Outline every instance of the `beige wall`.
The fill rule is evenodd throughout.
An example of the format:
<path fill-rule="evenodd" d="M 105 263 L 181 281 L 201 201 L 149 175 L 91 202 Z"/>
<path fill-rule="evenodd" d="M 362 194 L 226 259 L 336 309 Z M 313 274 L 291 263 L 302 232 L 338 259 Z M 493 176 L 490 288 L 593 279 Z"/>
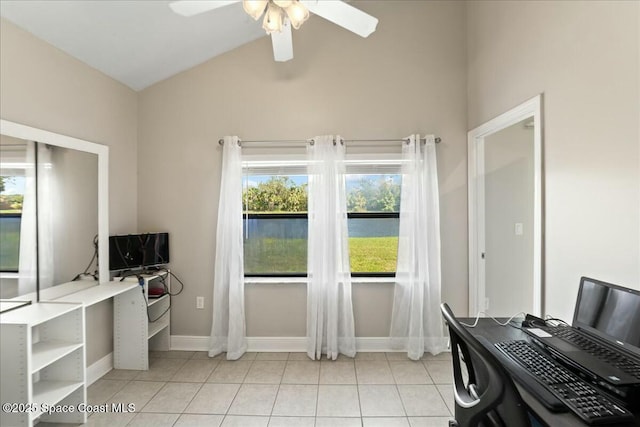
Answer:
<path fill-rule="evenodd" d="M 6 21 L 2 20 L 0 26 L 0 114 L 3 119 L 110 146 L 110 234 L 135 232 L 137 224 L 136 154 L 137 130 L 137 96 L 135 92 Z M 110 302 L 106 302 L 88 312 L 87 336 L 91 338 L 87 350 L 87 363 L 91 364 L 112 351 L 112 343 Z"/>
<path fill-rule="evenodd" d="M 172 299 L 172 335 L 208 335 L 210 331 L 215 234 L 220 178 L 221 152 L 217 142 L 221 136 L 234 134 L 246 139 L 297 139 L 335 132 L 347 138 L 399 138 L 415 132 L 434 133 L 444 140 L 438 147 L 443 255 L 443 295 L 457 313 L 467 313 L 466 108 L 465 4 L 461 2 L 354 2 L 353 4 L 381 19 L 377 31 L 364 40 L 314 16 L 294 35 L 295 59 L 286 63 L 274 63 L 269 38 L 260 39 L 142 91 L 139 98 L 138 221 L 140 230 L 168 230 L 171 234 L 171 266 L 186 284 L 184 293 Z M 306 301 L 304 285 L 268 285 L 248 285 L 246 289 L 247 332 L 249 336 L 304 336 Z M 356 285 L 353 292 L 357 336 L 388 336 L 392 294 L 392 285 Z M 205 296 L 205 310 L 195 310 L 195 296 Z"/>
<path fill-rule="evenodd" d="M 552 315 L 571 320 L 580 275 L 586 275 L 638 289 L 640 285 L 640 138 L 639 42 L 640 2 L 600 2 L 476 1 L 468 3 L 468 127 L 473 128 L 539 93 L 544 93 L 545 233 L 545 283 L 544 311 Z"/>

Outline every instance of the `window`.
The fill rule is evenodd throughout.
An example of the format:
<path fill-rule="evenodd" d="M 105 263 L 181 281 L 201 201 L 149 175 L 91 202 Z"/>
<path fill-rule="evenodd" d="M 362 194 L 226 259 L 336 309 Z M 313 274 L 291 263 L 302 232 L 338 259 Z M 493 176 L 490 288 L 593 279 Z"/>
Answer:
<path fill-rule="evenodd" d="M 243 183 L 244 235 L 244 267 L 246 276 L 305 276 L 307 263 L 307 176 L 298 169 L 296 173 L 282 169 L 268 172 L 247 168 Z M 349 245 L 352 276 L 394 276 L 396 267 L 399 223 L 399 212 L 401 177 L 396 173 L 355 173 L 346 175 Z"/>
<path fill-rule="evenodd" d="M 399 224 L 399 217 L 401 178 L 399 174 L 347 174 L 346 182 L 350 260 L 352 275 L 357 276 L 393 276 L 396 270 Z"/>
<path fill-rule="evenodd" d="M 244 236 L 244 267 L 246 276 L 285 276 L 289 275 L 304 276 L 306 271 L 307 255 L 307 175 L 245 175 L 243 184 Z"/>
<path fill-rule="evenodd" d="M 18 272 L 19 262 L 20 240 L 20 232 L 25 179 L 24 176 L 0 176 L 0 271 L 7 272 Z"/>

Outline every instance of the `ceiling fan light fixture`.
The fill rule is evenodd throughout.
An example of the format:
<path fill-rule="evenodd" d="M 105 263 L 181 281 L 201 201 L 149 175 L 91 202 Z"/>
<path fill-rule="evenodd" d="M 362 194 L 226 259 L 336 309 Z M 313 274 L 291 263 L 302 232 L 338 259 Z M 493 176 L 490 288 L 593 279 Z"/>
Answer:
<path fill-rule="evenodd" d="M 294 29 L 299 29 L 302 24 L 309 18 L 309 12 L 307 8 L 298 1 L 292 1 L 290 6 L 285 9 L 291 23 Z"/>
<path fill-rule="evenodd" d="M 292 5 L 294 2 L 293 0 L 273 0 L 273 3 L 282 8 L 285 9 Z"/>
<path fill-rule="evenodd" d="M 264 18 L 263 23 L 263 29 L 269 34 L 276 32 L 281 32 L 283 24 L 283 16 L 282 9 L 274 4 L 269 2 Z"/>
<path fill-rule="evenodd" d="M 243 0 L 243 7 L 246 13 L 251 16 L 254 20 L 258 20 L 265 10 L 268 4 L 268 0 Z"/>

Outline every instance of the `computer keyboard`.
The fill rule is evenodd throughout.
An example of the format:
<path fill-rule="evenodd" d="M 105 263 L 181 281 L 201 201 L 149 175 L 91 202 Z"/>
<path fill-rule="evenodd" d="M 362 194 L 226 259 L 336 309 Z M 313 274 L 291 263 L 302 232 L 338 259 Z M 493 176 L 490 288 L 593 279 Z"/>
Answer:
<path fill-rule="evenodd" d="M 568 370 L 527 342 L 521 340 L 496 343 L 495 347 L 523 368 L 528 371 L 543 385 L 572 411 L 586 423 L 591 425 L 602 424 L 619 424 L 634 421 L 631 413 L 602 394 L 597 389 Z"/>
<path fill-rule="evenodd" d="M 606 362 L 612 365 L 626 373 L 640 380 L 640 364 L 627 357 L 619 352 L 614 351 L 583 335 L 568 327 L 548 327 L 542 329 L 555 336 L 561 338 L 579 347 L 589 354 Z"/>

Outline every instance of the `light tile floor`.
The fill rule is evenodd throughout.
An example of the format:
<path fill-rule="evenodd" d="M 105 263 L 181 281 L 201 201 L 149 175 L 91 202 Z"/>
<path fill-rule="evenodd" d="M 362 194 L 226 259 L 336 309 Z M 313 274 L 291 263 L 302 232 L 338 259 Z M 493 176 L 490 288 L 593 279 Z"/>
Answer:
<path fill-rule="evenodd" d="M 149 371 L 112 370 L 88 388 L 88 403 L 93 406 L 108 403 L 135 403 L 135 413 L 95 413 L 88 418 L 87 426 L 124 426 L 183 427 L 192 426 L 329 427 L 351 426 L 368 427 L 447 427 L 453 410 L 452 367 L 449 353 L 436 356 L 427 355 L 419 362 L 410 361 L 402 353 L 358 353 L 355 359 L 341 357 L 336 361 L 310 361 L 304 353 L 246 353 L 240 361 L 228 361 L 219 356 L 211 360 L 204 352 L 169 351 L 165 352 L 151 352 Z"/>

